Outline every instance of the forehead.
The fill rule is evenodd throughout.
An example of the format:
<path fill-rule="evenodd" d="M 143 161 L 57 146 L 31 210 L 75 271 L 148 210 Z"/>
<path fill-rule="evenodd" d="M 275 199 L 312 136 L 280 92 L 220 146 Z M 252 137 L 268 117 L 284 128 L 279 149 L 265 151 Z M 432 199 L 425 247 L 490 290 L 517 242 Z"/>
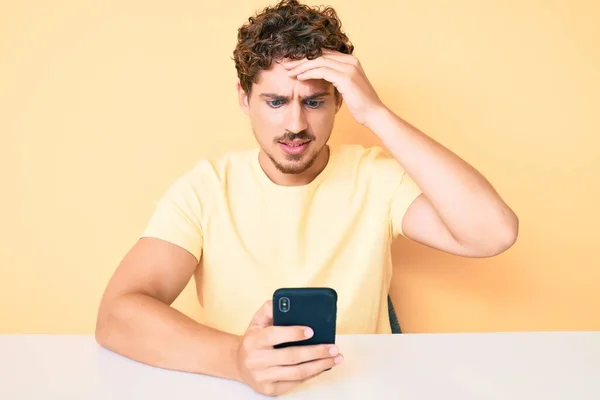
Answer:
<path fill-rule="evenodd" d="M 253 91 L 259 95 L 262 93 L 275 93 L 279 95 L 291 97 L 301 97 L 308 96 L 314 93 L 323 92 L 333 93 L 333 85 L 327 81 L 319 79 L 313 79 L 302 81 L 288 76 L 288 70 L 283 67 L 280 63 L 274 62 L 269 69 L 263 70 L 259 73 L 257 81 L 253 86 Z"/>

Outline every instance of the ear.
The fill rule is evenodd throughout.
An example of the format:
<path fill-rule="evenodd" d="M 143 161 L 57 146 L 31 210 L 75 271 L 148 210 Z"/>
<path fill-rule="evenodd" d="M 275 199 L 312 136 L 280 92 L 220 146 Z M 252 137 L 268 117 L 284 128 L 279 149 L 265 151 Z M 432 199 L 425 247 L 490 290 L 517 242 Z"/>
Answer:
<path fill-rule="evenodd" d="M 238 93 L 239 103 L 241 108 L 244 112 L 246 114 L 250 113 L 249 112 L 249 98 L 248 96 L 242 87 L 239 81 L 238 81 L 236 86 Z"/>
<path fill-rule="evenodd" d="M 336 108 L 335 113 L 338 114 L 336 113 L 340 110 L 343 103 L 343 98 L 341 94 L 342 93 L 336 92 L 336 96 L 335 94 L 336 100 Z"/>

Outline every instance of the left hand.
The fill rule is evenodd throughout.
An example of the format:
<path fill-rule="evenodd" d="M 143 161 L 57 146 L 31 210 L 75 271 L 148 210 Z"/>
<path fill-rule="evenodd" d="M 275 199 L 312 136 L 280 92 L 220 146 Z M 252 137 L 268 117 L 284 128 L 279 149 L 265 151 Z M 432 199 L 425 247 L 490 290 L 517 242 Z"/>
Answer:
<path fill-rule="evenodd" d="M 367 125 L 372 115 L 385 108 L 367 77 L 358 59 L 354 56 L 323 48 L 322 56 L 312 60 L 305 59 L 286 62 L 281 65 L 288 70 L 289 76 L 295 77 L 299 80 L 318 79 L 323 79 L 333 84 L 341 94 L 350 112 L 358 123 Z"/>

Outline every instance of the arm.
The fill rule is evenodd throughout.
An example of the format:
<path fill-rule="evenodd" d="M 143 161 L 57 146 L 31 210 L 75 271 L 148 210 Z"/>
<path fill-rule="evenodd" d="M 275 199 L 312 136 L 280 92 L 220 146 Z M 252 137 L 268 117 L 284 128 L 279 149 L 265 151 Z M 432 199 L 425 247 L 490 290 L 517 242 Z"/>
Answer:
<path fill-rule="evenodd" d="M 157 238 L 141 238 L 122 261 L 110 282 L 101 301 L 96 330 L 96 339 L 100 345 L 134 360 L 161 368 L 214 376 L 238 381 L 247 385 L 257 392 L 271 396 L 284 393 L 340 363 L 343 358 L 338 352 L 332 353 L 329 345 L 294 346 L 274 350 L 273 345 L 307 339 L 306 327 L 299 326 L 277 327 L 272 325 L 272 303 L 268 300 L 255 315 L 244 335 L 237 336 L 215 330 L 194 321 L 170 306 L 192 276 L 197 264 L 196 259 L 191 253 L 177 246 Z"/>
<path fill-rule="evenodd" d="M 98 343 L 104 347 L 137 361 L 162 368 L 198 373 L 239 380 L 236 364 L 236 352 L 241 338 L 199 324 L 170 306 L 184 288 L 192 276 L 197 265 L 195 257 L 184 249 L 159 239 L 149 238 L 142 238 L 133 247 L 124 258 L 111 279 L 100 304 L 95 335 Z"/>
<path fill-rule="evenodd" d="M 516 241 L 518 229 L 518 219 L 482 175 L 456 155 L 395 115 L 382 103 L 366 75 L 358 59 L 352 56 L 329 50 L 323 50 L 322 56 L 312 60 L 299 60 L 283 63 L 291 75 L 300 80 L 323 79 L 330 82 L 338 89 L 355 120 L 375 133 L 422 192 L 401 217 L 396 215 L 395 221 L 401 220 L 401 229 L 395 228 L 411 239 L 447 252 L 470 257 L 487 257 L 503 252 Z M 401 198 L 396 201 L 402 203 L 407 199 Z"/>
<path fill-rule="evenodd" d="M 424 244 L 454 254 L 471 257 L 487 257 L 499 254 L 509 248 L 516 241 L 518 230 L 518 219 L 490 184 L 478 171 L 456 155 L 388 110 L 384 107 L 373 113 L 367 126 L 377 135 L 393 156 L 423 192 L 409 207 L 402 221 L 402 230 L 407 237 Z"/>

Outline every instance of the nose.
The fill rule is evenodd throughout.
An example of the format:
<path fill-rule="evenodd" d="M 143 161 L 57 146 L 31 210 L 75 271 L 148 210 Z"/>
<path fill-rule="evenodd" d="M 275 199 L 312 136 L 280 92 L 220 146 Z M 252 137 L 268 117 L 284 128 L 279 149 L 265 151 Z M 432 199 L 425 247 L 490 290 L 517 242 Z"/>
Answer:
<path fill-rule="evenodd" d="M 287 124 L 287 130 L 296 133 L 301 132 L 307 129 L 308 127 L 305 111 L 301 105 L 295 102 L 288 107 Z"/>

